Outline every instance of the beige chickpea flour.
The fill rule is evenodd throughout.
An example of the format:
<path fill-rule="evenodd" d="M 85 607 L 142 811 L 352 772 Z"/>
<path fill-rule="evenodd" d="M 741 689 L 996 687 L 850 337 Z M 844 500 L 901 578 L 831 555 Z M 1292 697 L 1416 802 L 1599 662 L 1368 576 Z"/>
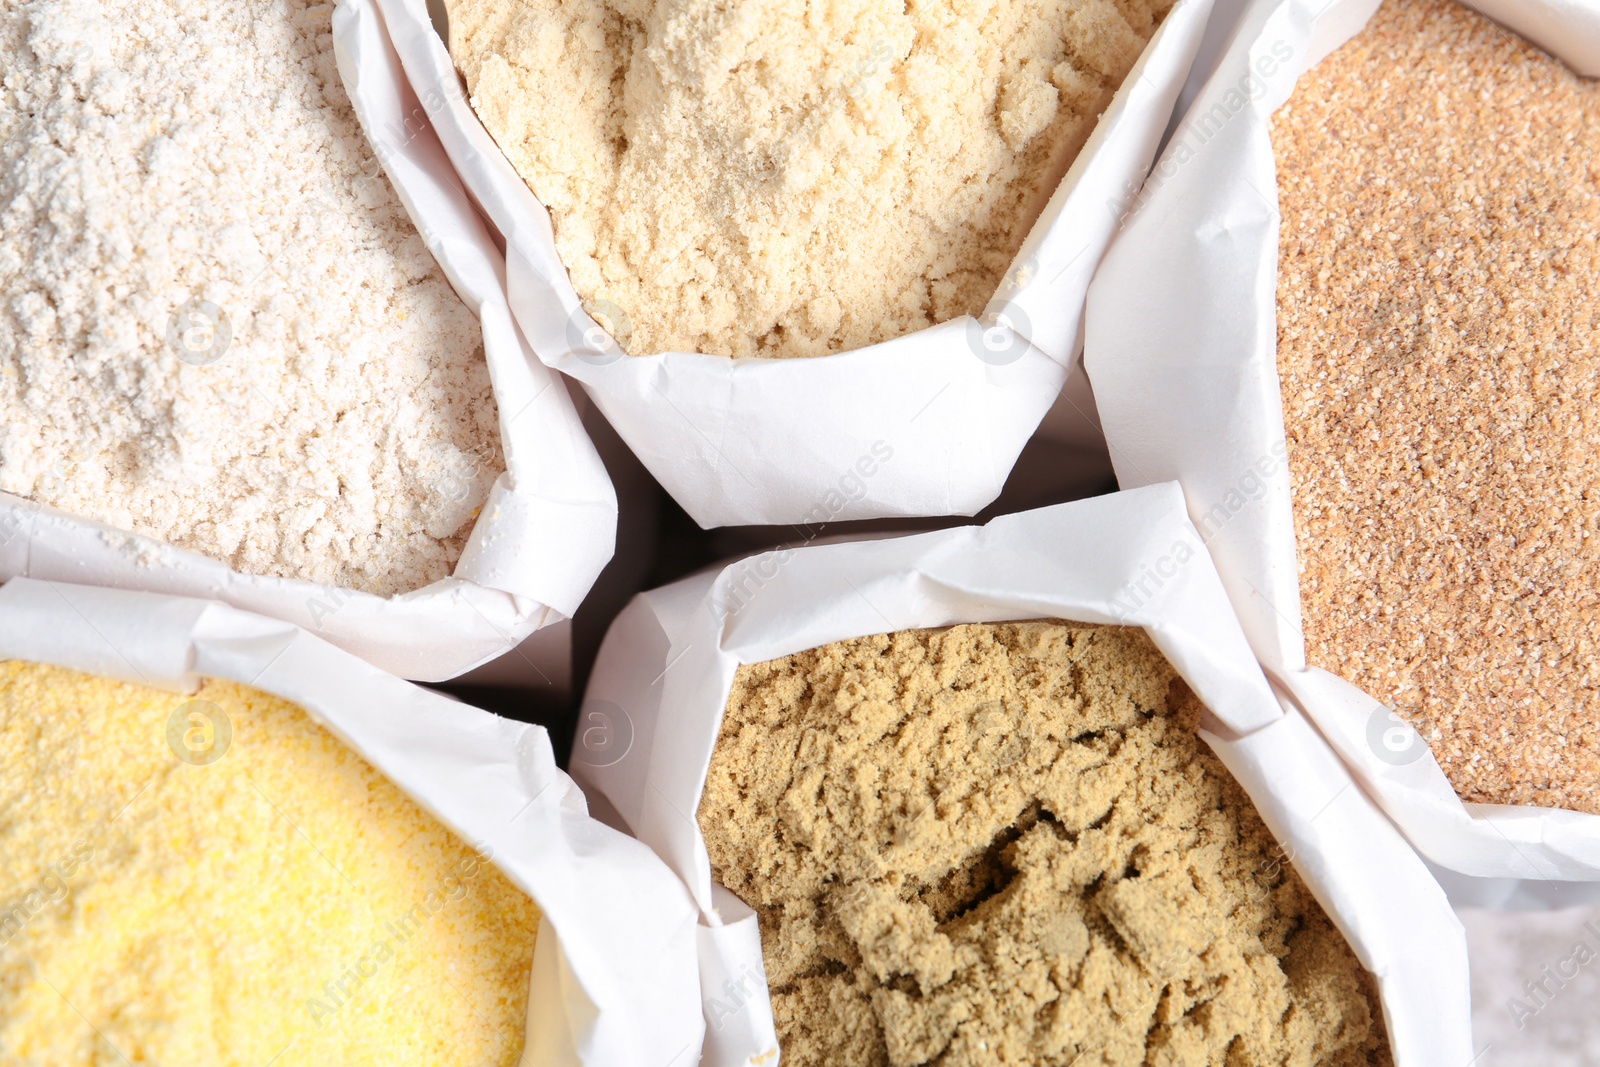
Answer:
<path fill-rule="evenodd" d="M 557 249 L 585 306 L 631 355 L 684 350 L 736 356 L 813 356 L 880 342 L 965 314 L 981 314 L 1035 219 L 1173 0 L 1009 0 L 975 5 L 907 4 L 882 0 L 720 2 L 696 0 L 449 0 L 450 51 L 467 81 L 473 107 L 516 169 L 551 213 Z"/>
<path fill-rule="evenodd" d="M 0 1061 L 11 1067 L 135 1064 L 300 1067 L 369 1064 L 426 1064 L 430 1067 L 510 1067 L 520 1061 L 539 909 L 495 868 L 297 707 L 244 686 L 210 680 L 190 697 L 118 683 L 60 668 L 0 661 Z"/>
<path fill-rule="evenodd" d="M 1373 984 L 1276 845 L 1245 794 L 1195 734 L 1202 708 L 1142 631 L 1045 621 L 904 632 L 846 641 L 739 670 L 716 746 L 698 815 L 716 879 L 757 909 L 783 1061 L 795 1065 L 1236 1065 L 1352 1065 L 1390 1062 Z"/>
<path fill-rule="evenodd" d="M 385 594 L 418 588 L 449 574 L 502 462 L 496 411 L 476 316 L 457 298 L 417 234 L 367 144 L 334 66 L 329 5 L 299 0 L 11 0 L 0 6 L 0 477 L 0 490 L 211 556 L 245 573 L 300 578 Z"/>
<path fill-rule="evenodd" d="M 1386 701 L 1417 728 L 1464 800 L 1556 806 L 1600 812 L 1600 300 L 1600 87 L 1470 9 L 1448 0 L 1387 0 L 1363 31 L 1309 72 L 1272 121 L 1282 217 L 1278 287 L 1278 361 L 1287 429 L 1308 659 Z"/>

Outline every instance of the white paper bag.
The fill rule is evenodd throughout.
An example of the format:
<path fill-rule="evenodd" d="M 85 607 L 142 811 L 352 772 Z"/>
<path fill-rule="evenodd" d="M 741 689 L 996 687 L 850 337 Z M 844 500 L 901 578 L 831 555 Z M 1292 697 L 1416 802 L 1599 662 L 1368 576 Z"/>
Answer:
<path fill-rule="evenodd" d="M 210 598 L 297 624 L 397 675 L 427 681 L 448 679 L 504 652 L 539 627 L 572 615 L 612 552 L 616 521 L 615 493 L 560 378 L 532 357 L 504 299 L 504 259 L 465 196 L 416 100 L 408 94 L 373 13 L 345 5 L 334 13 L 334 39 L 339 66 L 358 117 L 398 193 L 456 292 L 480 316 L 486 357 L 498 407 L 505 469 L 494 484 L 451 577 L 414 591 L 387 597 L 307 581 L 243 574 L 216 560 L 0 492 L 0 579 L 18 576 Z"/>
<path fill-rule="evenodd" d="M 1178 480 L 1252 644 L 1271 676 L 1287 688 L 1373 796 L 1429 861 L 1455 872 L 1443 878 L 1454 899 L 1467 904 L 1545 902 L 1546 907 L 1594 899 L 1594 888 L 1559 883 L 1600 880 L 1600 817 L 1555 809 L 1461 803 L 1419 736 L 1378 701 L 1305 660 L 1283 413 L 1276 366 L 1277 183 L 1267 119 L 1289 97 L 1298 76 L 1361 29 L 1378 6 L 1376 0 L 1258 0 L 1247 8 L 1231 45 L 1157 163 L 1132 215 L 1106 257 L 1089 297 L 1085 357 L 1121 486 L 1131 487 Z M 1478 0 L 1472 5 L 1524 32 L 1582 73 L 1600 75 L 1600 0 Z"/>
<path fill-rule="evenodd" d="M 680 881 L 643 845 L 589 818 L 583 794 L 555 763 L 548 735 L 542 727 L 506 720 L 400 680 L 288 624 L 197 599 L 16 579 L 0 587 L 0 658 L 46 663 L 180 693 L 191 692 L 207 677 L 244 683 L 297 704 L 467 842 L 481 850 L 544 911 L 533 958 L 525 1064 L 660 1067 L 694 1062 L 685 1052 L 700 1043 L 702 1026 L 696 987 L 695 909 Z"/>
<path fill-rule="evenodd" d="M 678 352 L 628 358 L 584 311 L 555 250 L 549 217 L 476 118 L 422 0 L 341 0 L 367 13 L 377 8 L 409 82 L 464 185 L 505 239 L 510 303 L 521 327 L 544 363 L 577 379 L 655 477 L 700 525 L 808 523 L 898 515 L 972 514 L 994 499 L 1023 445 L 1071 376 L 1078 377 L 1083 293 L 1130 197 L 1149 166 L 1204 27 L 1212 0 L 1177 0 L 1024 243 L 983 321 L 965 317 L 880 345 L 812 359 L 738 359 Z"/>
<path fill-rule="evenodd" d="M 581 711 L 573 774 L 685 880 L 702 912 L 701 972 L 708 1024 L 706 1064 L 759 1064 L 775 1043 L 754 913 L 713 883 L 704 842 L 694 818 L 727 699 L 738 668 L 844 639 L 911 628 L 1042 618 L 1141 626 L 1213 713 L 1201 733 L 1252 798 L 1260 814 L 1361 961 L 1378 979 L 1397 1064 L 1463 1067 L 1471 1059 L 1466 950 L 1460 925 L 1427 869 L 1296 708 L 1281 705 L 1261 672 L 1175 485 L 1170 484 L 999 518 L 988 524 L 906 537 L 768 552 L 640 596 L 618 617 L 603 646 Z M 758 998 L 747 994 L 741 978 L 763 975 Z"/>

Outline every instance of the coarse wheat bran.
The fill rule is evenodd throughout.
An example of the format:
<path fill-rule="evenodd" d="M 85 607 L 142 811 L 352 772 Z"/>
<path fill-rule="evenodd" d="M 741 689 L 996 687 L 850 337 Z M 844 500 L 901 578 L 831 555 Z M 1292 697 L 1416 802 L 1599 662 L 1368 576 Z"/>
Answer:
<path fill-rule="evenodd" d="M 1006 0 L 978 5 L 907 5 L 895 0 L 772 0 L 735 4 L 702 0 L 449 0 L 450 52 L 468 81 L 473 107 L 516 169 L 551 213 L 559 253 L 585 305 L 631 355 L 687 350 L 734 356 L 813 356 L 879 342 L 984 308 L 1040 211 L 1173 0 Z"/>
<path fill-rule="evenodd" d="M 293 1067 L 378 1063 L 511 1067 L 521 1051 L 539 908 L 505 877 L 299 708 L 232 682 L 209 681 L 190 697 L 111 681 L 56 667 L 0 661 L 0 843 L 0 1059 L 10 1067 L 65 1067 L 77 1064 L 203 1064 L 216 1067 Z M 200 766 L 176 755 L 213 746 L 221 758 Z M 210 733 L 173 743 L 167 721 L 177 711 L 179 728 Z M 202 718 L 189 718 L 188 702 L 201 700 Z"/>
<path fill-rule="evenodd" d="M 1388 0 L 1362 32 L 1305 75 L 1272 122 L 1282 216 L 1278 292 L 1278 360 L 1288 437 L 1308 658 L 1396 707 L 1424 736 L 1456 790 L 1465 800 L 1559 806 L 1600 813 L 1600 673 L 1596 660 L 1600 591 L 1600 87 L 1465 7 L 1445 0 Z"/>
<path fill-rule="evenodd" d="M 368 146 L 334 66 L 329 5 L 303 0 L 10 0 L 0 7 L 0 388 L 0 490 L 213 557 L 247 574 L 308 579 L 383 594 L 414 590 L 449 574 L 502 462 L 497 415 L 476 316 L 457 298 L 416 232 Z"/>
<path fill-rule="evenodd" d="M 1045 621 L 897 633 L 845 641 L 738 671 L 698 812 L 716 879 L 756 908 L 784 1062 L 795 1065 L 1157 1064 L 1346 1065 L 1390 1062 L 1371 981 L 1272 840 L 1244 792 L 1196 736 L 1201 707 L 1142 631 Z"/>

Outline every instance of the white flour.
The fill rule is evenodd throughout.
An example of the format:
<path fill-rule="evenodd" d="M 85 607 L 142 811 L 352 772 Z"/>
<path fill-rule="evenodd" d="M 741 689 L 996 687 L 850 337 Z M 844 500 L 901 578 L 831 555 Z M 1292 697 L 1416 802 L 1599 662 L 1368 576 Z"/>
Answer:
<path fill-rule="evenodd" d="M 290 0 L 6 0 L 0 6 L 0 470 L 0 489 L 207 554 L 244 572 L 304 578 L 387 594 L 419 587 L 449 574 L 501 462 L 497 417 L 476 318 L 455 296 L 410 223 L 363 137 L 334 67 L 329 6 Z"/>

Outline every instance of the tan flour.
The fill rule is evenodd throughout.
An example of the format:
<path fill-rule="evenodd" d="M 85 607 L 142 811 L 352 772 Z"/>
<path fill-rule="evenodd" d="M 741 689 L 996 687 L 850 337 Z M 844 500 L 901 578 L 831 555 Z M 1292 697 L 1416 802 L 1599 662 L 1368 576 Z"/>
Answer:
<path fill-rule="evenodd" d="M 1389 1062 L 1371 983 L 1262 824 L 1243 791 L 1196 736 L 1200 707 L 1142 631 L 1048 621 L 906 632 L 847 641 L 739 670 L 698 812 L 716 878 L 757 909 L 784 1063 L 798 1065 L 1159 1064 L 1360 1064 Z"/>
<path fill-rule="evenodd" d="M 1308 658 L 1392 705 L 1418 729 L 1465 800 L 1559 806 L 1600 813 L 1600 579 L 1600 87 L 1464 6 L 1445 0 L 1387 0 L 1365 30 L 1308 73 L 1273 121 L 1282 221 L 1278 292 L 1278 359 L 1289 442 Z"/>
<path fill-rule="evenodd" d="M 451 291 L 373 156 L 334 68 L 329 5 L 300 0 L 16 0 L 0 6 L 0 400 L 0 490 L 212 556 L 246 573 L 304 578 L 382 593 L 414 589 L 449 574 L 501 462 L 496 410 L 475 315 Z"/>
<path fill-rule="evenodd" d="M 632 355 L 675 350 L 742 356 L 814 356 L 886 340 L 985 307 L 1036 216 L 1173 0 L 1008 0 L 971 6 L 852 0 L 823 5 L 791 0 L 731 4 L 702 0 L 450 0 L 450 51 L 467 80 L 474 108 L 517 170 L 551 212 L 558 250 L 585 305 Z"/>

